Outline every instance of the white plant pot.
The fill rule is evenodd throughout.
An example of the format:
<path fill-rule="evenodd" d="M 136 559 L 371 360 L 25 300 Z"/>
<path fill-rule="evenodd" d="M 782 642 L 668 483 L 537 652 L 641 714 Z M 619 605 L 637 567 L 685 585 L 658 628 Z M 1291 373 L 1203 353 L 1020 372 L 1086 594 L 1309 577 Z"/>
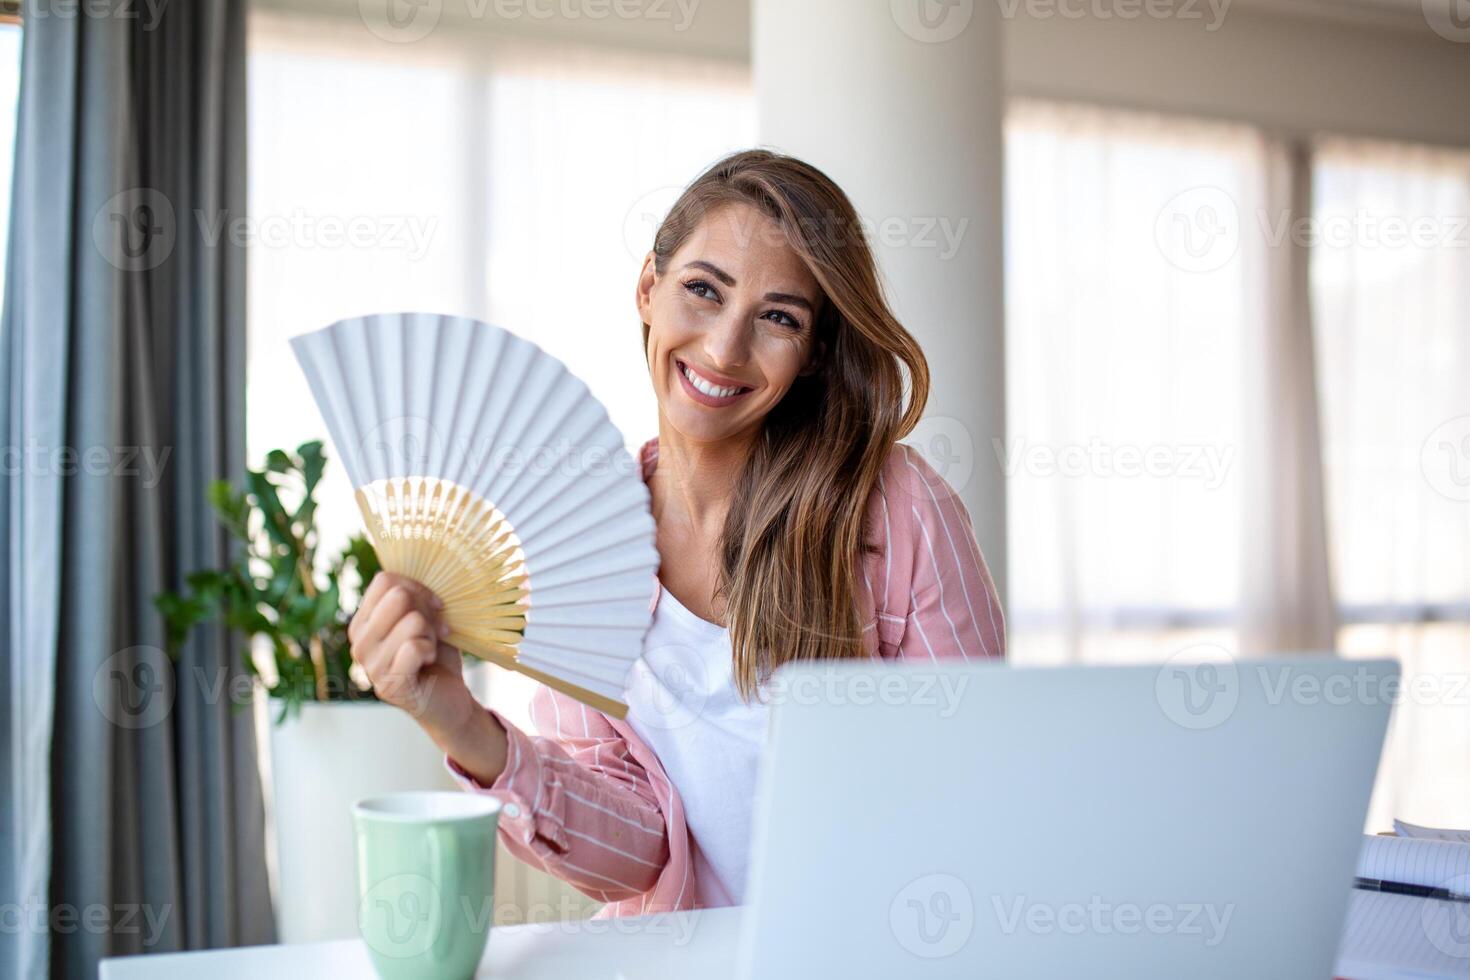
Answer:
<path fill-rule="evenodd" d="M 398 708 L 375 702 L 307 702 L 298 714 L 276 726 L 280 703 L 270 700 L 270 764 L 276 869 L 276 909 L 279 942 L 296 943 L 358 936 L 354 833 L 350 807 L 362 797 L 405 790 L 456 789 L 456 784 L 445 769 L 441 752 L 410 716 Z"/>

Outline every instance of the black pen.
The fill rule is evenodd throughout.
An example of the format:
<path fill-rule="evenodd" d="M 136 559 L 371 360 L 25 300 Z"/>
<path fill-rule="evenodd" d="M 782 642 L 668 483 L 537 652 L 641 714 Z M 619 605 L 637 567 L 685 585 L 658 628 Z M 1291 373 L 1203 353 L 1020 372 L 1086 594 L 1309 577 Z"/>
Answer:
<path fill-rule="evenodd" d="M 1354 887 L 1366 890 L 1444 900 L 1465 902 L 1470 900 L 1470 895 L 1459 894 L 1443 887 L 1427 886 L 1360 877 L 1356 877 Z"/>

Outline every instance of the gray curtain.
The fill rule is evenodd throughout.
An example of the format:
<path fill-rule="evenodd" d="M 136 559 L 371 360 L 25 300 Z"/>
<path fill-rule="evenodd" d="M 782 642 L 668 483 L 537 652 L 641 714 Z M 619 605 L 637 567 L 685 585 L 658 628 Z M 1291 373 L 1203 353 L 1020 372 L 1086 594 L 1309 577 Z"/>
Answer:
<path fill-rule="evenodd" d="M 174 664 L 163 655 L 164 635 L 151 597 L 197 568 L 222 564 L 229 546 L 205 505 L 205 488 L 216 477 L 241 481 L 244 467 L 244 253 L 220 228 L 244 218 L 244 0 L 78 6 L 66 17 L 45 0 L 25 6 L 21 100 L 4 311 L 0 326 L 0 424 L 6 456 L 0 469 L 0 616 L 3 622 L 0 866 L 0 899 L 50 912 L 51 929 L 0 930 L 0 977 L 93 977 L 103 955 L 269 942 L 274 934 L 265 869 L 263 819 L 251 712 L 231 707 L 241 662 L 238 641 L 221 630 L 200 630 Z"/>

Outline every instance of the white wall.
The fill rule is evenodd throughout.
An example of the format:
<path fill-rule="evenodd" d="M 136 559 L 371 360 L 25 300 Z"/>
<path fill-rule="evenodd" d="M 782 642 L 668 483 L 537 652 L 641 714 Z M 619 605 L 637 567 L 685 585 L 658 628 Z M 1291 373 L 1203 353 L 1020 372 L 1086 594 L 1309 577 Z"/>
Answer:
<path fill-rule="evenodd" d="M 1004 43 L 1004 76 L 1008 94 L 1068 99 L 1237 120 L 1297 132 L 1328 130 L 1347 134 L 1470 147 L 1470 40 L 1458 44 L 1431 31 L 1420 0 L 1119 0 L 971 0 L 999 7 Z M 443 0 L 426 5 L 439 32 L 459 28 L 618 46 L 637 51 L 678 53 L 748 64 L 751 57 L 750 0 Z M 364 12 L 391 0 L 254 0 L 257 8 L 320 12 L 363 22 Z M 1197 16 L 1123 19 L 1117 12 L 1164 1 Z M 617 16 L 619 10 L 642 11 L 641 17 Z M 801 43 L 823 45 L 819 32 Z M 886 6 L 889 0 L 853 0 Z M 566 9 L 573 17 L 546 16 Z M 1429 6 L 1454 0 L 1421 0 Z"/>
<path fill-rule="evenodd" d="M 1211 15 L 1205 0 L 1197 5 L 1203 19 L 1133 20 L 1024 16 L 1028 0 L 1020 0 L 1018 15 L 1005 22 L 1005 71 L 1009 94 L 1069 99 L 1237 120 L 1293 132 L 1328 130 L 1345 134 L 1470 147 L 1470 43 L 1457 43 L 1435 34 L 1421 16 L 1348 19 L 1299 15 L 1240 2 L 1228 4 L 1217 29 L 1206 30 Z"/>

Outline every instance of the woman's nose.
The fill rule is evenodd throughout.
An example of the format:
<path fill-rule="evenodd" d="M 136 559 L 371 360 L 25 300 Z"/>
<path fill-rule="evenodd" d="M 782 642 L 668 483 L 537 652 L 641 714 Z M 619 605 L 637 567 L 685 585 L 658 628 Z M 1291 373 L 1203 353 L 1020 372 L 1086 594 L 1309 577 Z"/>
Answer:
<path fill-rule="evenodd" d="M 724 370 L 742 367 L 748 361 L 751 341 L 749 324 L 743 313 L 737 314 L 733 312 L 720 318 L 710 328 L 705 338 L 705 348 L 712 369 Z"/>

